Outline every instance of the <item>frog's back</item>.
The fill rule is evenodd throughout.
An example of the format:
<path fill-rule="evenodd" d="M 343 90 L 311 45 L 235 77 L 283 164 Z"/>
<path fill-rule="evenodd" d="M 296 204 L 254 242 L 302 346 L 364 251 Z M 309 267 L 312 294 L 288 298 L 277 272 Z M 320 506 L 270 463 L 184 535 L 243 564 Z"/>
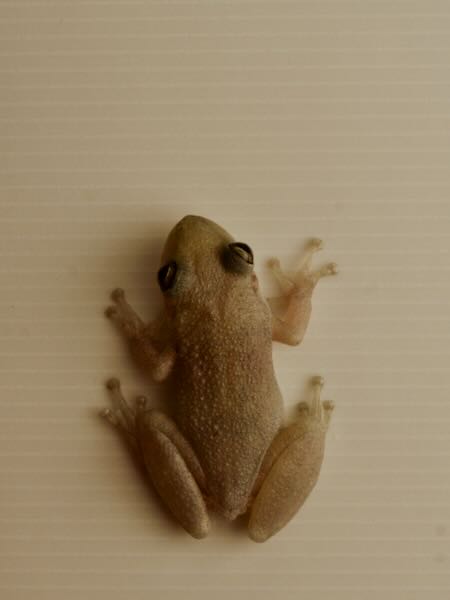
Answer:
<path fill-rule="evenodd" d="M 200 216 L 188 215 L 175 226 L 167 238 L 163 251 L 158 279 L 164 298 L 171 343 L 177 356 L 174 372 L 176 395 L 174 416 L 180 428 L 193 447 L 206 475 L 208 497 L 222 513 L 231 518 L 245 510 L 262 458 L 280 425 L 281 415 L 281 400 L 272 365 L 271 316 L 270 310 L 259 293 L 252 249 L 247 244 L 235 241 L 229 233 L 213 222 Z"/>
<path fill-rule="evenodd" d="M 253 307 L 251 318 L 229 319 L 217 314 L 206 312 L 190 324 L 179 328 L 176 384 L 176 398 L 175 417 L 180 428 L 195 450 L 206 475 L 208 496 L 217 510 L 229 518 L 234 518 L 246 510 L 250 494 L 264 454 L 280 426 L 281 416 L 281 397 L 273 371 L 271 329 L 266 306 Z"/>

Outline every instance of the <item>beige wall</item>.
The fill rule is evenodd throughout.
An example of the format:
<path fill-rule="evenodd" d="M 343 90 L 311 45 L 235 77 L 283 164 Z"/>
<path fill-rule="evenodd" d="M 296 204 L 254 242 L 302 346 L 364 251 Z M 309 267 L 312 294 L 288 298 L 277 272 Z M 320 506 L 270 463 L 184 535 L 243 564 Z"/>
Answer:
<path fill-rule="evenodd" d="M 1 112 L 1 270 L 0 598 L 9 600 L 182 598 L 186 599 L 443 600 L 450 595 L 449 369 L 450 99 L 450 3 L 438 0 L 212 1 L 17 0 L 0 2 Z M 158 304 L 154 275 L 162 240 L 173 223 L 187 212 L 214 218 L 254 248 L 263 285 L 272 288 L 263 263 L 273 253 L 292 266 L 302 243 L 311 235 L 325 238 L 324 258 L 338 261 L 342 274 L 319 285 L 308 335 L 300 348 L 274 347 L 276 369 L 288 408 L 301 399 L 309 376 L 318 372 L 326 377 L 325 396 L 337 402 L 321 480 L 301 513 L 280 535 L 262 546 L 251 543 L 243 530 L 217 521 L 207 541 L 192 541 L 168 518 L 115 434 L 95 416 L 107 399 L 101 383 L 112 373 L 122 378 L 129 396 L 144 392 L 157 397 L 131 365 L 117 336 L 102 315 L 109 289 L 122 284 L 144 316 L 154 315 Z"/>

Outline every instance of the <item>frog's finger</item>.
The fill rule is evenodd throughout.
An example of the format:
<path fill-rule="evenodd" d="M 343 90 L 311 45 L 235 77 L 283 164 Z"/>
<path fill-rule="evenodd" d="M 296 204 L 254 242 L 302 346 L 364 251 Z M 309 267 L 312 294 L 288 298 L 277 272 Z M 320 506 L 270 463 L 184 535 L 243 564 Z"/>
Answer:
<path fill-rule="evenodd" d="M 111 299 L 115 302 L 123 317 L 125 319 L 134 324 L 137 329 L 143 328 L 145 325 L 143 321 L 127 301 L 126 299 L 124 290 L 121 288 L 117 288 L 112 291 L 111 295 Z"/>
<path fill-rule="evenodd" d="M 323 241 L 318 238 L 312 238 L 307 244 L 307 245 L 297 270 L 302 273 L 310 270 L 311 266 L 312 259 L 315 253 L 323 248 Z"/>
<path fill-rule="evenodd" d="M 295 283 L 292 278 L 289 274 L 285 273 L 281 267 L 280 262 L 277 258 L 273 258 L 268 261 L 268 267 L 272 272 L 281 289 L 282 293 L 286 295 L 290 293 L 295 287 Z"/>

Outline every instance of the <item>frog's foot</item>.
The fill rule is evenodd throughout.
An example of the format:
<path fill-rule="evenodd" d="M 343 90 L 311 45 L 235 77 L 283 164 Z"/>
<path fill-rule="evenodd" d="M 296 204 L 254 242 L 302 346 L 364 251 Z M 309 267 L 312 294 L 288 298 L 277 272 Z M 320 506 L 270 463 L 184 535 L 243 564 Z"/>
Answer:
<path fill-rule="evenodd" d="M 134 338 L 140 335 L 144 328 L 144 323 L 127 301 L 125 297 L 124 289 L 116 288 L 111 294 L 111 298 L 115 304 L 107 308 L 105 312 L 106 316 L 116 322 L 120 329 L 122 329 L 128 338 Z"/>
<path fill-rule="evenodd" d="M 298 270 L 294 273 L 285 273 L 281 267 L 279 260 L 274 258 L 269 261 L 269 266 L 278 282 L 282 293 L 281 297 L 269 298 L 268 302 L 273 311 L 273 339 L 291 345 L 298 345 L 302 340 L 308 324 L 311 312 L 311 300 L 314 289 L 318 281 L 323 277 L 336 274 L 338 266 L 334 263 L 330 263 L 316 270 L 311 270 L 311 264 L 314 254 L 324 246 L 320 239 L 312 239 L 306 249 Z"/>
<path fill-rule="evenodd" d="M 311 381 L 312 387 L 312 399 L 310 403 L 305 402 L 301 402 L 298 407 L 300 412 L 299 419 L 306 418 L 313 420 L 327 428 L 329 424 L 334 407 L 334 403 L 328 400 L 324 401 L 321 401 L 321 392 L 324 385 L 324 379 L 320 376 L 314 376 Z"/>
<path fill-rule="evenodd" d="M 254 499 L 251 507 L 248 528 L 250 537 L 255 541 L 261 542 L 266 540 L 286 525 L 291 518 L 296 514 L 307 498 L 315 485 L 319 475 L 324 453 L 325 437 L 333 406 L 332 402 L 321 402 L 320 397 L 323 381 L 320 376 L 312 379 L 312 401 L 308 403 L 300 403 L 299 408 L 300 413 L 296 422 L 280 431 L 273 441 L 264 458 L 253 492 Z"/>
<path fill-rule="evenodd" d="M 106 383 L 107 390 L 110 390 L 114 408 L 112 409 L 103 409 L 100 414 L 121 431 L 134 449 L 138 451 L 138 446 L 136 434 L 136 414 L 128 404 L 125 399 L 121 391 L 119 379 L 111 378 Z M 143 406 L 147 406 L 148 400 L 144 397 L 140 397 L 137 401 L 138 407 Z"/>

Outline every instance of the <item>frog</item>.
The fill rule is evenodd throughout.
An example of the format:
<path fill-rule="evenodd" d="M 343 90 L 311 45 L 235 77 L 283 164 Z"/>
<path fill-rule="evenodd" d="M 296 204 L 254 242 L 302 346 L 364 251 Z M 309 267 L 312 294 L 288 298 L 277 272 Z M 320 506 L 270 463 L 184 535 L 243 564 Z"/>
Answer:
<path fill-rule="evenodd" d="M 248 535 L 254 542 L 264 542 L 282 529 L 298 512 L 317 482 L 324 455 L 325 440 L 334 403 L 320 400 L 324 379 L 317 375 L 311 378 L 310 400 L 300 403 L 293 422 L 285 424 L 282 396 L 275 376 L 272 353 L 273 341 L 297 347 L 304 337 L 312 310 L 312 294 L 319 280 L 338 271 L 335 262 L 313 270 L 312 258 L 323 245 L 321 240 L 314 238 L 308 243 L 295 272 L 285 272 L 275 257 L 267 262 L 281 291 L 272 298 L 263 298 L 254 268 L 254 256 L 249 244 L 237 241 L 217 223 L 199 215 L 187 215 L 172 228 L 163 247 L 157 279 L 164 303 L 160 315 L 148 324 L 131 307 L 121 287 L 111 293 L 113 302 L 105 312 L 123 334 L 136 363 L 156 382 L 170 381 L 171 410 L 157 410 L 145 396 L 138 397 L 134 406 L 125 401 L 118 378 L 108 378 L 106 385 L 112 397 L 113 408 L 104 409 L 101 414 L 121 431 L 142 462 L 157 493 L 178 522 L 193 538 L 202 539 L 209 534 L 212 512 L 232 521 L 245 514 Z"/>

